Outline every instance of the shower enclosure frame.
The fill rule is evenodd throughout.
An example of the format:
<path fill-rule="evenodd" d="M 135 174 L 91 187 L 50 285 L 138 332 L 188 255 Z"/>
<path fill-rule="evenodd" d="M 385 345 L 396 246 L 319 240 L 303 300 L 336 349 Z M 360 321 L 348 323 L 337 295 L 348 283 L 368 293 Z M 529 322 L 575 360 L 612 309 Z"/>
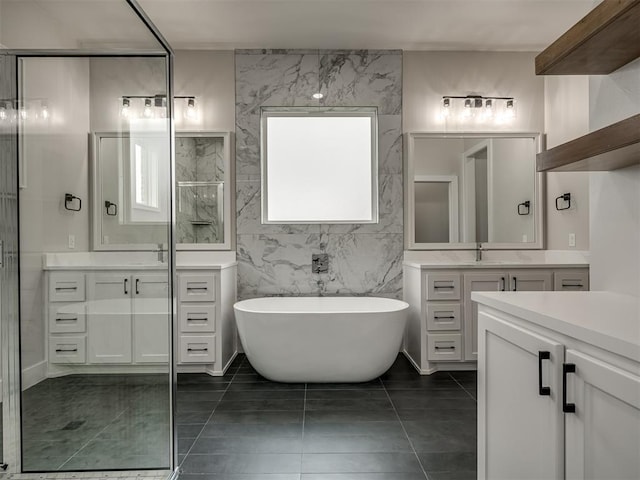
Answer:
<path fill-rule="evenodd" d="M 169 249 L 167 261 L 169 308 L 169 332 L 170 428 L 170 454 L 168 479 L 178 478 L 177 432 L 175 415 L 177 386 L 176 355 L 177 335 L 175 325 L 177 300 L 176 295 L 176 233 L 175 152 L 174 92 L 173 85 L 174 53 L 173 49 L 136 0 L 123 0 L 131 9 L 156 40 L 161 48 L 157 50 L 141 50 L 115 51 L 87 50 L 5 49 L 2 54 L 13 58 L 13 91 L 18 99 L 20 90 L 20 59 L 29 57 L 50 58 L 81 57 L 149 57 L 165 59 L 167 100 L 166 106 L 169 142 L 169 212 L 168 225 Z M 2 402 L 3 439 L 10 441 L 2 441 L 2 457 L 0 473 L 22 474 L 21 404 L 22 382 L 20 317 L 20 270 L 19 266 L 20 242 L 19 188 L 21 180 L 19 170 L 20 159 L 19 138 L 22 133 L 18 122 L 13 133 L 16 147 L 10 160 L 15 163 L 16 225 L 15 239 L 16 251 L 9 253 L 15 255 L 16 279 L 18 287 L 17 310 L 11 318 L 15 321 L 2 320 L 0 327 L 0 341 L 2 364 Z M 81 480 L 86 472 L 94 480 L 96 471 L 73 471 L 74 478 Z M 141 470 L 123 469 L 108 470 L 116 472 L 131 472 L 132 476 L 139 474 Z M 0 258 L 0 268 L 4 268 L 4 258 Z M 158 469 L 158 476 L 162 475 L 163 469 Z M 0 249 L 0 256 L 8 253 Z"/>

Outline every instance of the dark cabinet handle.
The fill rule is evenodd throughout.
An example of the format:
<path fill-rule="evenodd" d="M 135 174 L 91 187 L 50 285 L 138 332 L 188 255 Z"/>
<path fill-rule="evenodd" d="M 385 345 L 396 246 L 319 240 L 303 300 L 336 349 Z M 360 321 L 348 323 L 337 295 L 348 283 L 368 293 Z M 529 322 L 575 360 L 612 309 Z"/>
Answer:
<path fill-rule="evenodd" d="M 73 321 L 77 321 L 78 319 L 78 317 L 71 317 L 67 318 L 56 318 L 55 320 L 56 322 Z"/>
<path fill-rule="evenodd" d="M 78 348 L 74 348 L 72 349 L 55 349 L 56 353 L 65 353 L 63 352 L 70 353 L 74 353 L 78 351 Z"/>
<path fill-rule="evenodd" d="M 137 278 L 136 277 L 135 286 L 135 291 L 136 295 L 139 295 L 140 291 L 139 293 L 139 281 L 141 281 Z"/>
<path fill-rule="evenodd" d="M 506 282 L 505 277 L 501 277 L 501 291 L 503 291 L 504 292 L 506 288 Z"/>
<path fill-rule="evenodd" d="M 188 348 L 187 351 L 190 352 L 207 352 L 208 350 L 208 348 L 198 348 L 200 349 L 194 348 Z"/>
<path fill-rule="evenodd" d="M 579 283 L 563 283 L 562 286 L 564 288 L 583 288 L 583 284 Z"/>
<path fill-rule="evenodd" d="M 437 289 L 452 289 L 455 287 L 452 285 L 443 285 L 445 286 L 434 285 L 434 288 Z"/>
<path fill-rule="evenodd" d="M 517 278 L 515 277 L 513 277 L 514 286 L 513 287 L 513 291 L 517 291 Z"/>
<path fill-rule="evenodd" d="M 455 319 L 455 316 L 434 316 L 434 319 L 438 320 L 443 319 Z"/>
<path fill-rule="evenodd" d="M 538 369 L 539 377 L 538 381 L 539 393 L 540 396 L 550 396 L 551 392 L 550 387 L 546 386 L 543 386 L 542 375 L 542 364 L 543 360 L 550 360 L 550 351 L 538 351 Z"/>
<path fill-rule="evenodd" d="M 576 369 L 575 364 L 568 364 L 563 364 L 563 369 L 562 390 L 563 390 L 562 397 L 562 408 L 563 412 L 568 413 L 576 413 L 576 408 L 575 404 L 571 403 L 567 403 L 567 373 L 575 373 Z"/>
<path fill-rule="evenodd" d="M 434 346 L 435 350 L 455 350 L 455 346 L 450 346 L 446 347 Z"/>
<path fill-rule="evenodd" d="M 124 294 L 127 295 L 128 295 L 128 280 L 129 279 L 125 278 L 123 283 L 124 285 Z"/>

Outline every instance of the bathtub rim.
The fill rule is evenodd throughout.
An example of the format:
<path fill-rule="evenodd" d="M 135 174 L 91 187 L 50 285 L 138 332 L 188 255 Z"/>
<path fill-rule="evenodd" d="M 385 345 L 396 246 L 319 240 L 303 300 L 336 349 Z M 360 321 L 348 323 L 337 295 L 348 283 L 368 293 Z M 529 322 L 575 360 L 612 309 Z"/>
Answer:
<path fill-rule="evenodd" d="M 259 297 L 250 299 L 240 300 L 233 305 L 234 311 L 238 310 L 242 312 L 254 314 L 289 314 L 293 315 L 308 314 L 316 315 L 335 314 L 380 314 L 400 312 L 409 310 L 410 305 L 402 300 L 382 297 L 354 296 L 325 296 L 321 297 L 307 296 L 273 296 L 271 297 Z M 339 299 L 347 302 L 354 303 L 359 300 L 364 301 L 361 308 L 346 309 L 339 306 L 332 308 L 327 308 L 330 304 L 329 300 L 334 300 Z M 326 303 L 320 308 L 299 308 L 284 309 L 281 304 L 279 309 L 277 304 L 287 303 L 289 302 L 294 303 L 293 307 L 296 307 L 295 302 L 303 303 L 308 302 L 309 304 L 317 307 L 317 303 Z M 375 308 L 375 306 L 367 306 L 366 301 L 373 300 L 380 307 L 385 304 L 390 305 L 385 308 Z M 264 304 L 273 303 L 272 308 L 264 308 Z M 262 308 L 255 307 L 251 308 L 253 304 L 258 305 L 263 305 Z M 312 300 L 316 300 L 314 304 L 311 304 Z M 395 308 L 390 307 L 395 304 Z"/>

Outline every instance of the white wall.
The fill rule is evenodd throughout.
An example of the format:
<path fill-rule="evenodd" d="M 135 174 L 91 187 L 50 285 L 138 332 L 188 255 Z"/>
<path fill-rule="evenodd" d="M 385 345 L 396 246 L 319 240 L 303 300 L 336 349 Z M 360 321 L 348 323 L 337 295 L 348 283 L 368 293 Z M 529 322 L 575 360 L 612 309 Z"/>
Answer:
<path fill-rule="evenodd" d="M 547 176 L 547 248 L 554 250 L 574 248 L 578 250 L 589 250 L 589 174 L 585 172 L 549 172 Z M 545 131 L 547 148 L 552 148 L 589 132 L 588 76 L 545 76 Z M 556 211 L 555 206 L 555 198 L 565 193 L 572 193 L 571 208 L 563 211 Z M 567 246 L 570 233 L 576 234 L 576 247 Z"/>
<path fill-rule="evenodd" d="M 634 295 L 640 297 L 640 166 L 635 166 L 610 172 L 590 172 L 591 213 L 590 218 L 591 258 L 591 285 L 593 290 L 605 290 Z M 607 76 L 589 76 L 589 126 L 592 131 L 636 114 L 640 113 L 640 60 L 636 60 Z"/>
<path fill-rule="evenodd" d="M 545 128 L 545 109 L 552 112 L 557 108 L 565 108 L 555 102 L 553 97 L 545 96 L 545 78 L 535 75 L 534 64 L 535 52 L 429 52 L 403 52 L 403 132 L 481 131 L 512 132 L 541 132 L 548 133 L 555 129 Z M 548 178 L 546 201 L 546 249 L 568 249 L 568 233 L 576 233 L 577 249 L 588 249 L 588 190 L 585 175 L 571 174 L 563 177 L 552 173 Z M 445 123 L 440 116 L 440 106 L 443 95 L 466 95 L 477 94 L 487 96 L 513 96 L 517 102 L 517 116 L 512 123 L 499 126 L 490 126 L 474 123 Z M 553 205 L 555 197 L 569 190 L 576 198 L 575 207 L 570 211 L 559 214 Z M 550 137 L 552 142 L 558 141 L 551 132 Z M 574 127 L 574 123 L 568 121 L 568 125 Z"/>
<path fill-rule="evenodd" d="M 24 60 L 23 77 L 23 92 L 26 99 L 43 98 L 47 100 L 51 116 L 49 120 L 36 119 L 31 111 L 24 129 L 23 155 L 26 169 L 26 188 L 20 190 L 21 292 L 22 362 L 25 369 L 44 361 L 44 275 L 42 269 L 42 253 L 47 252 L 60 252 L 73 251 L 68 248 L 68 235 L 75 235 L 76 251 L 87 251 L 89 243 L 88 148 L 89 114 L 89 61 L 81 58 L 30 58 Z M 82 199 L 82 211 L 71 212 L 64 209 L 64 193 L 72 193 Z"/>

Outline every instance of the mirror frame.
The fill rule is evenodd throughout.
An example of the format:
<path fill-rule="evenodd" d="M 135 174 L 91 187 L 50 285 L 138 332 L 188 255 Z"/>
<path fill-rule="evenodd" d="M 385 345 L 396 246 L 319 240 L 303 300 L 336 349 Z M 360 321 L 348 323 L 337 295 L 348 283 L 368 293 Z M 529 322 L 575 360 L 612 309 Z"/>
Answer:
<path fill-rule="evenodd" d="M 129 138 L 129 132 L 111 132 L 94 132 L 90 133 L 91 153 L 91 159 L 89 172 L 90 178 L 90 222 L 91 244 L 93 251 L 153 251 L 158 249 L 158 244 L 115 244 L 103 245 L 100 241 L 101 236 L 98 222 L 102 214 L 102 188 L 101 183 L 98 179 L 99 165 L 99 146 L 101 138 Z M 224 227 L 224 242 L 215 244 L 209 243 L 196 244 L 176 243 L 176 251 L 209 251 L 232 250 L 232 231 L 235 227 L 235 218 L 231 216 L 232 211 L 232 190 L 234 190 L 232 183 L 233 176 L 231 157 L 231 132 L 203 131 L 183 131 L 175 133 L 175 137 L 207 137 L 222 138 L 224 142 L 224 165 L 225 171 L 224 178 L 225 186 L 223 196 L 224 205 L 223 210 L 225 218 Z M 172 189 L 175 189 L 175 150 L 172 154 Z M 175 194 L 171 198 L 177 198 Z M 175 204 L 172 208 L 175 212 Z"/>
<path fill-rule="evenodd" d="M 405 249 L 410 250 L 475 250 L 479 245 L 486 250 L 532 250 L 544 248 L 544 213 L 545 209 L 544 198 L 546 176 L 542 172 L 534 172 L 534 201 L 533 216 L 535 241 L 526 243 L 475 242 L 455 243 L 421 243 L 415 242 L 415 188 L 414 184 L 416 180 L 415 169 L 415 140 L 425 138 L 527 138 L 531 138 L 534 142 L 536 154 L 542 151 L 542 134 L 533 132 L 424 132 L 411 132 L 405 133 L 404 176 L 404 208 L 405 216 L 404 221 Z M 535 156 L 533 159 L 535 171 Z"/>

